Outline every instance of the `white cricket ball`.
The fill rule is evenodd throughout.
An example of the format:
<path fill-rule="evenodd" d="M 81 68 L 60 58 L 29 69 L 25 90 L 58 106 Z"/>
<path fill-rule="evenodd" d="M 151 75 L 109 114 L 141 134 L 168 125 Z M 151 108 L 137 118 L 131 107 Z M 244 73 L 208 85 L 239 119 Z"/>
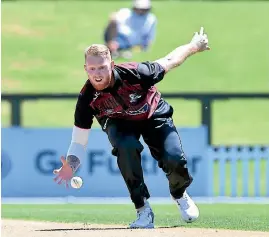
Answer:
<path fill-rule="evenodd" d="M 83 183 L 83 181 L 80 177 L 76 176 L 78 177 L 73 177 L 71 180 L 71 186 L 76 189 L 82 188 L 81 187 Z"/>

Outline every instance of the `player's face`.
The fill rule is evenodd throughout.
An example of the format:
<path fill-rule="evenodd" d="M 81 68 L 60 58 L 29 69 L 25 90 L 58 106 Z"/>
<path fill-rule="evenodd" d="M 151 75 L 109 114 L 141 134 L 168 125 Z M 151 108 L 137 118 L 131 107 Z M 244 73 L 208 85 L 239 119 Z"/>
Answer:
<path fill-rule="evenodd" d="M 88 74 L 88 78 L 93 86 L 96 90 L 103 90 L 110 86 L 111 85 L 112 77 L 112 71 L 114 67 L 114 61 L 108 58 L 106 58 L 99 56 L 87 56 L 86 60 L 86 64 L 84 66 L 85 70 Z"/>

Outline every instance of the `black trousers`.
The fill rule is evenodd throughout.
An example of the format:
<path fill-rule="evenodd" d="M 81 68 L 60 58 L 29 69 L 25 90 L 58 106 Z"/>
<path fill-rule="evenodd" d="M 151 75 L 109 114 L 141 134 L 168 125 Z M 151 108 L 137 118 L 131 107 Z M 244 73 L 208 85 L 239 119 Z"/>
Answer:
<path fill-rule="evenodd" d="M 171 195 L 175 198 L 181 198 L 185 190 L 191 183 L 193 179 L 192 178 L 188 171 L 186 158 L 182 149 L 180 138 L 170 116 L 165 118 L 156 118 L 143 121 L 130 121 L 107 118 L 100 123 L 103 129 L 107 134 L 110 142 L 113 147 L 112 155 L 117 156 L 117 163 L 123 177 L 128 188 L 132 201 L 137 209 L 144 205 L 144 198 L 149 198 L 150 196 L 146 185 L 144 181 L 141 163 L 141 154 L 143 147 L 139 140 L 141 135 L 148 146 L 152 155 L 158 162 L 158 166 L 165 172 L 169 182 L 169 187 Z"/>

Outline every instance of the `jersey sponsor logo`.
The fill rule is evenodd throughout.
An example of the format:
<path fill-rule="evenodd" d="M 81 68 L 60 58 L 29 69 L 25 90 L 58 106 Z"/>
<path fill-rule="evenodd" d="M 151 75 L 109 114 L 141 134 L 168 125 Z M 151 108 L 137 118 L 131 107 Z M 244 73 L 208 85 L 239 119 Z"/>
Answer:
<path fill-rule="evenodd" d="M 132 111 L 130 110 L 125 112 L 128 114 L 131 115 L 137 115 L 147 113 L 149 109 L 149 105 L 147 103 L 143 105 L 140 109 Z"/>
<path fill-rule="evenodd" d="M 125 115 L 127 115 L 134 116 L 144 114 L 148 112 L 149 110 L 149 106 L 147 103 L 143 105 L 143 106 L 136 110 L 130 110 L 130 109 L 125 111 L 121 110 L 120 111 L 118 110 L 110 109 L 104 110 L 102 114 L 97 117 L 101 117 L 105 115 L 107 116 L 111 116 L 117 114 L 121 115 L 119 116 L 121 117 Z"/>
<path fill-rule="evenodd" d="M 112 109 L 106 109 L 105 112 L 106 114 L 110 114 L 114 113 L 114 110 Z"/>

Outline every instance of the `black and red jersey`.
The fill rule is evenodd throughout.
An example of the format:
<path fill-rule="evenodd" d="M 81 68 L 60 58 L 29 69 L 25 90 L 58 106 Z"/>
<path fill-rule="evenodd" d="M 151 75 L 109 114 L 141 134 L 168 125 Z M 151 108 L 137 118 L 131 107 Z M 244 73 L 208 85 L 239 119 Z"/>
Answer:
<path fill-rule="evenodd" d="M 144 120 L 148 119 L 156 114 L 167 113 L 172 113 L 172 107 L 162 99 L 160 93 L 155 86 L 155 84 L 161 81 L 165 74 L 164 68 L 156 62 L 144 62 L 140 63 L 132 62 L 115 65 L 113 72 L 115 80 L 115 83 L 113 87 L 100 91 L 95 90 L 88 79 L 80 92 L 76 106 L 75 115 L 75 126 L 87 129 L 91 128 L 94 115 L 97 119 L 108 118 L 114 118 L 130 120 Z"/>

